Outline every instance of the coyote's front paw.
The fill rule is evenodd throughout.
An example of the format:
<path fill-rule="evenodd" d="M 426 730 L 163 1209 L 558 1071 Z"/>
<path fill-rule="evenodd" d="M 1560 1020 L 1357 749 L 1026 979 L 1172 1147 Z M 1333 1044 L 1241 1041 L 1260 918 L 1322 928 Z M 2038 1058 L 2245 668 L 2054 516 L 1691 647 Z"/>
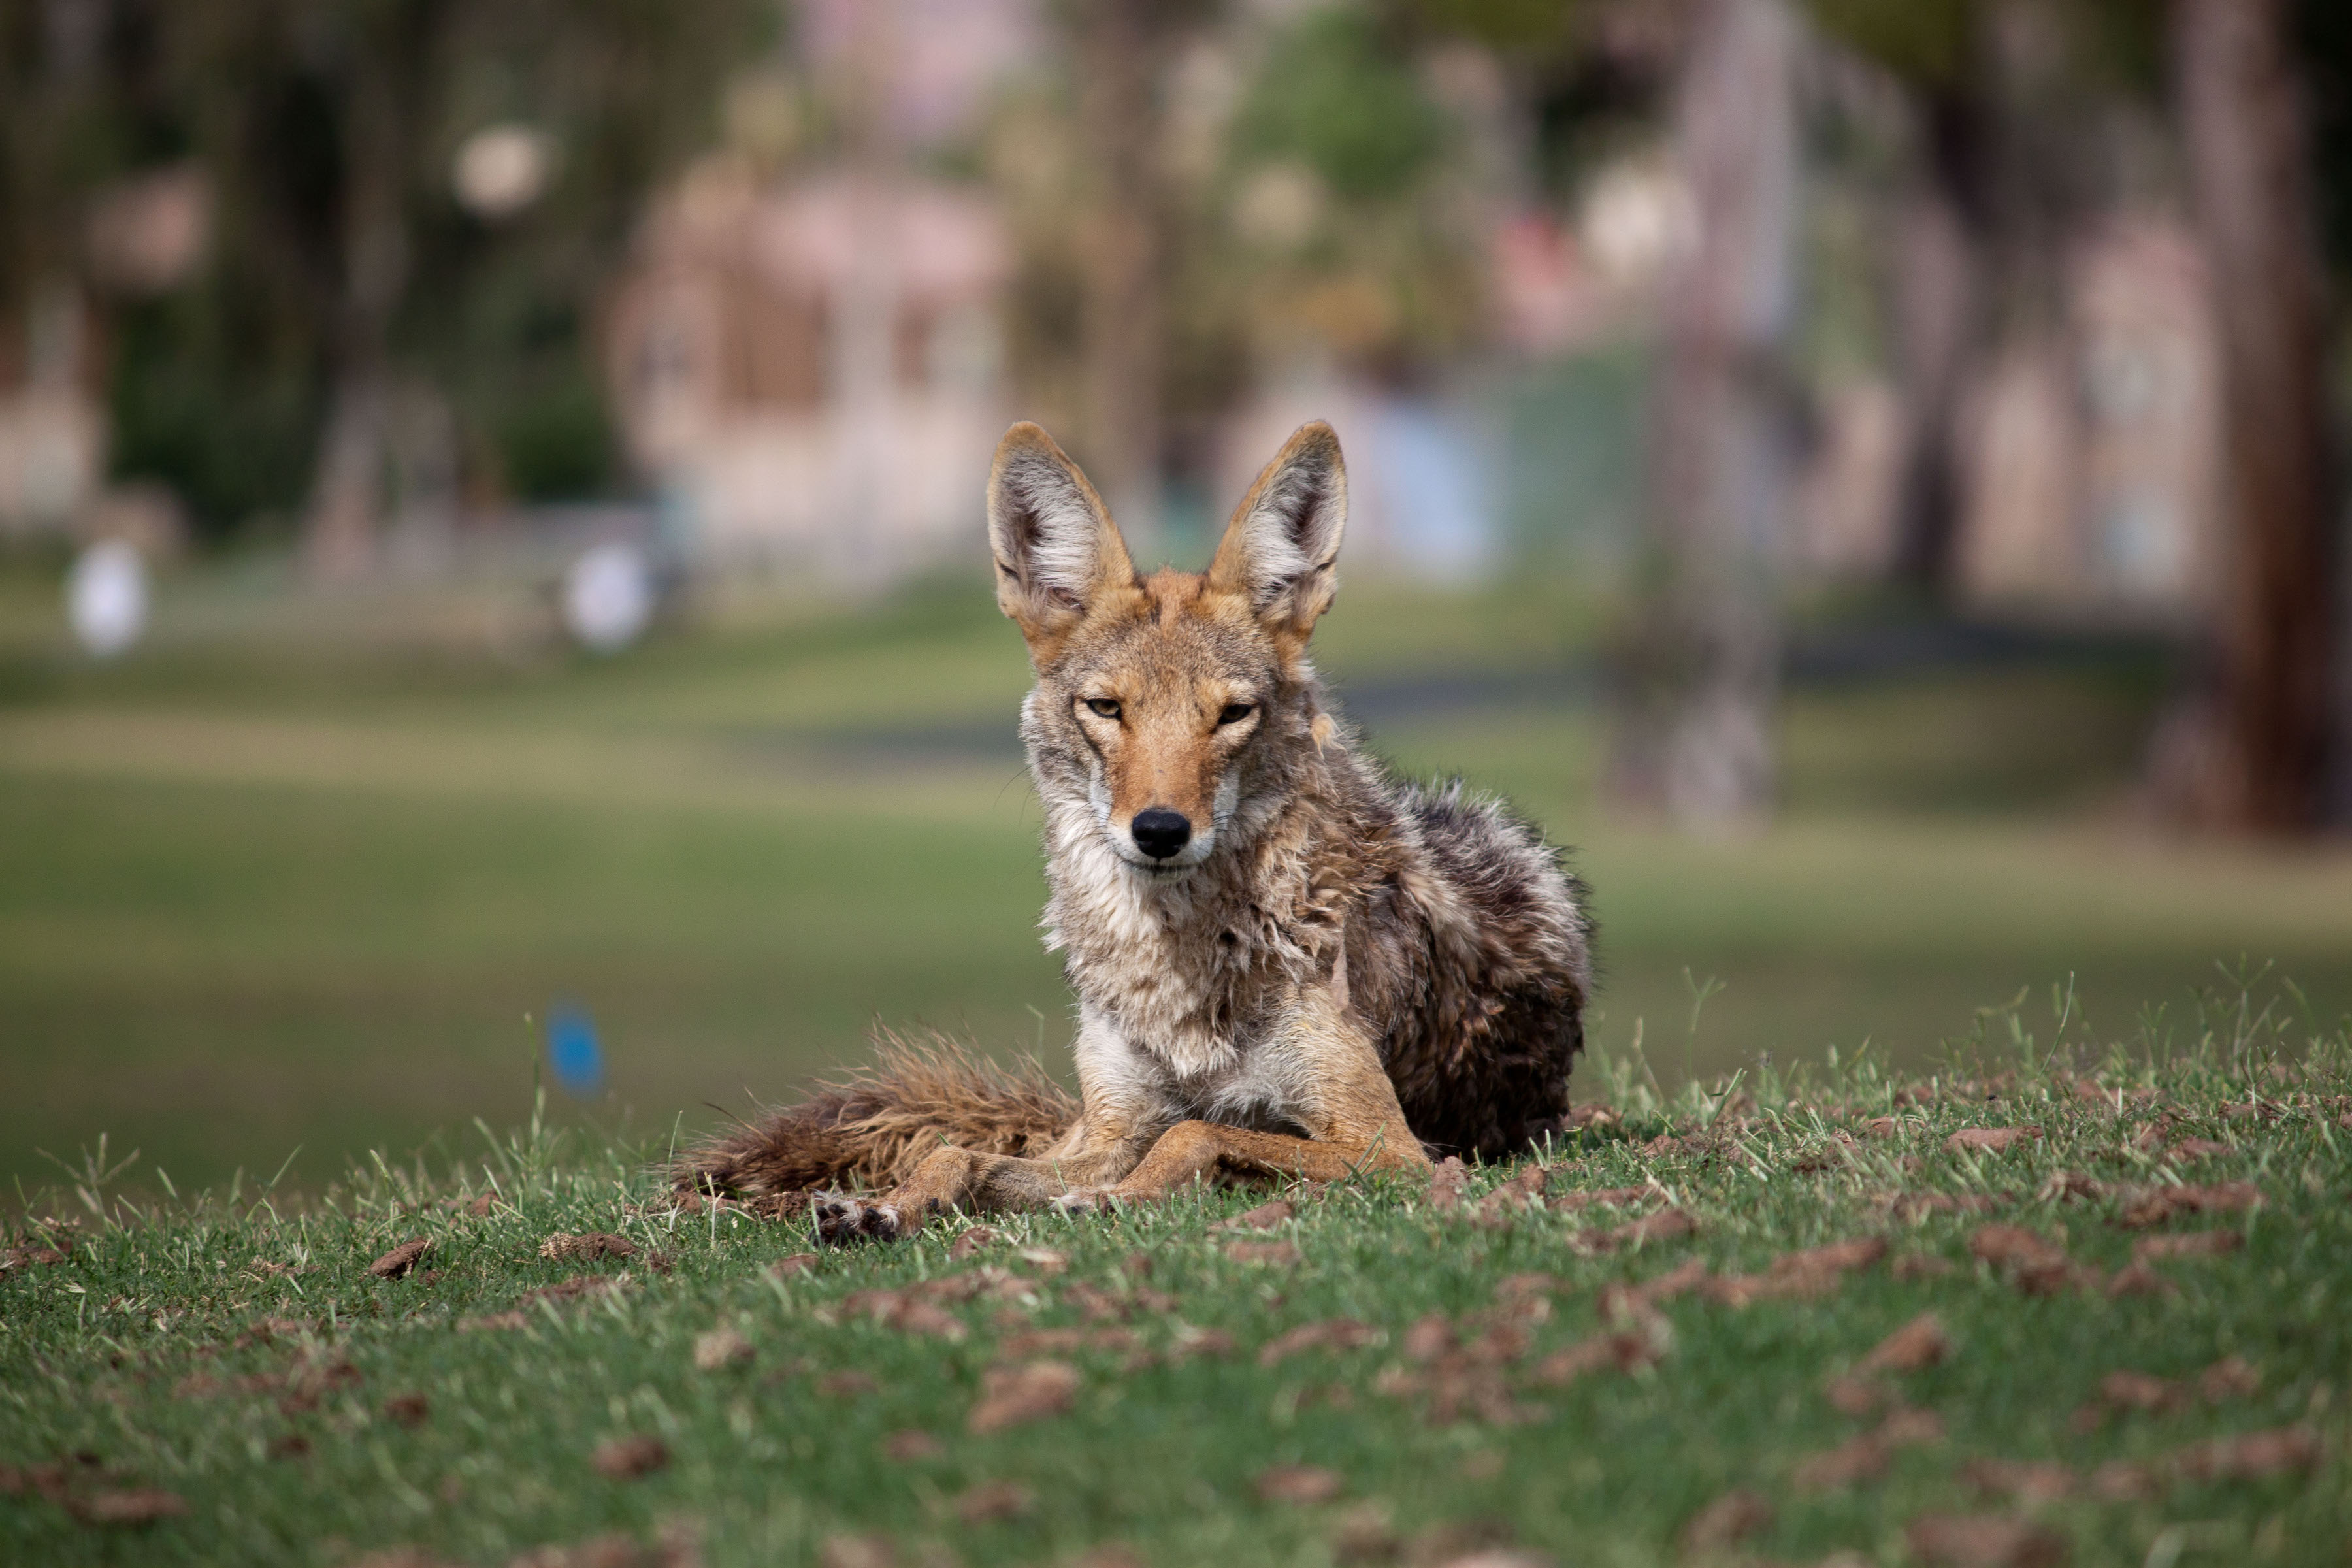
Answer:
<path fill-rule="evenodd" d="M 862 1240 L 895 1241 L 903 1230 L 898 1212 L 894 1205 L 867 1202 L 845 1194 L 821 1194 L 811 1202 L 820 1242 L 838 1247 Z"/>
<path fill-rule="evenodd" d="M 1057 1213 L 1072 1215 L 1106 1212 L 1114 1208 L 1118 1202 L 1109 1188 L 1097 1187 L 1073 1190 L 1051 1200 L 1052 1206 Z"/>

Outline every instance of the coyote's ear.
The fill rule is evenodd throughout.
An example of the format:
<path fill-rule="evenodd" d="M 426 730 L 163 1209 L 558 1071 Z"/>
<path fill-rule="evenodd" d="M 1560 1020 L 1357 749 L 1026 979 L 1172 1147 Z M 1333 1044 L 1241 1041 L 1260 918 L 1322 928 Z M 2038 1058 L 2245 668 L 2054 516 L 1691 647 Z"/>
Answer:
<path fill-rule="evenodd" d="M 1300 427 L 1262 471 L 1232 518 L 1210 566 L 1208 579 L 1212 588 L 1247 595 L 1262 622 L 1302 642 L 1337 595 L 1336 563 L 1347 512 L 1345 468 L 1338 437 L 1328 425 L 1318 420 Z"/>
<path fill-rule="evenodd" d="M 1011 427 L 997 448 L 987 492 L 988 524 L 1000 608 L 1018 624 L 1034 651 L 1049 647 L 1076 627 L 1098 587 L 1132 583 L 1135 573 L 1120 533 L 1091 483 L 1042 427 L 1025 421 Z"/>

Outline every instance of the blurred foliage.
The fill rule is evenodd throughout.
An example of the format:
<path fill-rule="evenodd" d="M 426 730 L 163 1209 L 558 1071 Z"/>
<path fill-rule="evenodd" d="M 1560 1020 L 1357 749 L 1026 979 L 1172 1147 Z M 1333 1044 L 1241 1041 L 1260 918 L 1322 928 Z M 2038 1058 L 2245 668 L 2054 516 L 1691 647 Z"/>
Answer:
<path fill-rule="evenodd" d="M 34 278 L 68 267 L 80 205 L 111 179 L 193 155 L 206 169 L 216 202 L 211 253 L 200 273 L 164 300 L 115 303 L 109 395 L 117 426 L 115 473 L 169 482 L 208 533 L 298 505 L 307 486 L 331 363 L 350 347 L 354 268 L 389 265 L 402 279 L 387 345 L 397 371 L 448 400 L 473 489 L 537 497 L 591 493 L 611 483 L 614 466 L 591 338 L 599 300 L 650 189 L 709 135 L 720 80 L 775 23 L 765 0 L 516 0 L 488 7 L 424 0 L 118 0 L 109 5 L 0 5 L 1 243 L 0 300 L 16 300 Z M 559 152 L 552 183 L 528 210 L 494 224 L 462 209 L 449 187 L 453 158 L 467 135 L 502 122 L 546 132 Z M 390 256 L 355 258 L 354 195 L 370 180 L 390 184 L 398 224 Z"/>
<path fill-rule="evenodd" d="M 211 253 L 202 273 L 163 300 L 105 301 L 115 474 L 170 483 L 209 534 L 300 506 L 337 355 L 347 348 L 354 182 L 387 156 L 400 211 L 402 299 L 387 334 L 396 372 L 446 403 L 468 493 L 477 500 L 593 496 L 621 480 L 594 350 L 599 305 L 650 191 L 720 133 L 772 172 L 840 153 L 835 102 L 770 47 L 793 10 L 780 0 L 520 0 L 486 7 L 419 0 L 0 0 L 0 374 L 11 364 L 35 280 L 79 266 L 79 220 L 90 197 L 127 175 L 194 158 L 209 172 L 215 205 Z M 1149 8 L 1172 152 L 1161 208 L 1165 403 L 1181 471 L 1247 385 L 1303 359 L 1394 382 L 1427 378 L 1486 331 L 1483 235 L 1493 203 L 1572 204 L 1591 170 L 1658 137 L 1676 26 L 1671 8 L 1551 0 L 1361 0 L 1292 8 L 1175 0 Z M 2100 117 L 2118 103 L 2157 125 L 2169 100 L 2164 6 L 2142 0 L 1797 0 L 1824 35 L 1882 68 L 1897 87 L 1928 176 L 1949 183 L 2010 267 L 2103 186 L 2095 161 L 2116 156 Z M 937 167 L 983 179 L 1005 206 L 1022 257 L 1009 310 L 1012 374 L 1026 405 L 1052 419 L 1076 405 L 1091 185 L 1068 49 L 1052 49 L 1007 90 L 974 146 L 931 150 Z M 2334 0 L 2296 0 L 2316 137 L 2321 218 L 2338 267 L 2352 267 L 2352 9 Z M 495 222 L 465 211 L 448 188 L 455 153 L 471 132 L 504 122 L 544 131 L 561 152 L 554 183 L 529 210 Z M 1484 130 L 1441 85 L 1446 49 L 1488 62 L 1505 103 Z M 2042 26 L 2057 51 L 2023 100 L 2000 43 L 2023 18 Z M 1222 84 L 1185 107 L 1182 75 L 1202 51 L 1216 56 Z M 1047 4 L 1041 16 L 1066 30 L 1087 12 Z"/>
<path fill-rule="evenodd" d="M 1921 87 L 1948 87 L 1962 80 L 1971 68 L 1977 15 L 1985 8 L 1979 0 L 1810 0 L 1809 9 L 1816 25 L 1825 33 L 1871 58 L 1907 82 Z"/>
<path fill-rule="evenodd" d="M 201 529 L 212 533 L 293 507 L 308 485 L 322 403 L 321 379 L 314 355 L 270 329 L 257 295 L 201 284 L 164 299 L 132 302 L 117 311 L 110 390 L 112 424 L 110 466 L 119 478 L 162 479 L 172 487 Z"/>
<path fill-rule="evenodd" d="M 1806 8 L 1821 31 L 1882 66 L 1912 89 L 1930 94 L 1983 90 L 1989 39 L 1995 28 L 2027 26 L 2048 29 L 2074 69 L 2089 79 L 2154 93 L 2164 87 L 2165 7 L 2144 0 L 2056 0 L 2028 6 L 2012 0 L 1806 0 Z"/>
<path fill-rule="evenodd" d="M 1486 195 L 1465 124 L 1431 92 L 1416 34 L 1367 12 L 1336 7 L 1309 12 L 1269 35 L 1255 59 L 1227 139 L 1224 171 L 1209 194 L 1222 210 L 1192 258 L 1192 276 L 1235 315 L 1262 370 L 1301 357 L 1330 360 L 1380 376 L 1410 378 L 1467 346 L 1483 328 L 1484 266 L 1473 203 Z"/>
<path fill-rule="evenodd" d="M 1244 161 L 1295 158 L 1312 169 L 1334 195 L 1349 201 L 1391 198 L 1402 195 L 1432 166 L 1442 150 L 1446 130 L 1441 112 L 1423 92 L 1407 60 L 1388 46 L 1372 19 L 1358 12 L 1330 9 L 1313 13 L 1275 41 L 1237 117 L 1234 135 L 1234 153 Z"/>
<path fill-rule="evenodd" d="M 1507 54 L 1532 61 L 1553 60 L 1577 47 L 1592 7 L 1577 0 L 1407 0 L 1402 9 L 1412 19 L 1433 32 L 1466 37 Z"/>

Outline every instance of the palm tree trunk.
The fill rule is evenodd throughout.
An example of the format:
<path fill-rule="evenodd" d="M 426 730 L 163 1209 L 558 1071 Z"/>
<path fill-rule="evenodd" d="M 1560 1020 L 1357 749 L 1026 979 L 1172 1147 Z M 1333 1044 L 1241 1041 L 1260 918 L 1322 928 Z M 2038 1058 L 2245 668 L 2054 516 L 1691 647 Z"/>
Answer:
<path fill-rule="evenodd" d="M 1157 84 L 1150 70 L 1162 29 L 1160 0 L 1079 0 L 1080 119 L 1095 165 L 1095 202 L 1084 241 L 1083 383 L 1087 403 L 1082 433 L 1087 468 L 1097 476 L 1114 513 L 1130 531 L 1150 538 L 1158 525 L 1163 444 L 1160 389 L 1163 327 Z"/>
<path fill-rule="evenodd" d="M 2181 123 L 2199 228 L 2207 257 L 2221 344 L 2225 470 L 2223 559 L 2199 686 L 2170 722 L 2156 760 L 2155 789 L 2173 815 L 2198 826 L 2279 834 L 2309 830 L 2321 819 L 2331 717 L 2336 588 L 2323 360 L 2325 331 L 2303 100 L 2289 48 L 2286 0 L 2178 0 L 2171 16 Z"/>
<path fill-rule="evenodd" d="M 1769 810 L 1775 785 L 1773 727 L 1780 651 L 1776 573 L 1790 465 L 1790 419 L 1782 345 L 1790 320 L 1796 168 L 1793 100 L 1798 27 L 1783 0 L 1706 0 L 1680 86 L 1676 113 L 1677 156 L 1695 206 L 1696 238 L 1667 279 L 1663 362 L 1651 435 L 1650 549 L 1654 585 L 1633 639 L 1614 774 L 1620 795 L 1689 826 L 1719 828 L 1756 821 Z"/>

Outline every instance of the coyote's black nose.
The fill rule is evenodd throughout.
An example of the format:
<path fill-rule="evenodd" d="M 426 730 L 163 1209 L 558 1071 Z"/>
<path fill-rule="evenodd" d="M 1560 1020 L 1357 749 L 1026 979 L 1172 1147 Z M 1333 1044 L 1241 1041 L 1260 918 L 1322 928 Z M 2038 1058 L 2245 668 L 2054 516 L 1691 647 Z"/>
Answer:
<path fill-rule="evenodd" d="M 1192 829 L 1188 819 L 1181 814 L 1165 808 L 1154 807 L 1138 813 L 1132 820 L 1131 835 L 1138 847 L 1154 859 L 1163 859 L 1172 857 L 1181 850 L 1190 839 Z"/>

